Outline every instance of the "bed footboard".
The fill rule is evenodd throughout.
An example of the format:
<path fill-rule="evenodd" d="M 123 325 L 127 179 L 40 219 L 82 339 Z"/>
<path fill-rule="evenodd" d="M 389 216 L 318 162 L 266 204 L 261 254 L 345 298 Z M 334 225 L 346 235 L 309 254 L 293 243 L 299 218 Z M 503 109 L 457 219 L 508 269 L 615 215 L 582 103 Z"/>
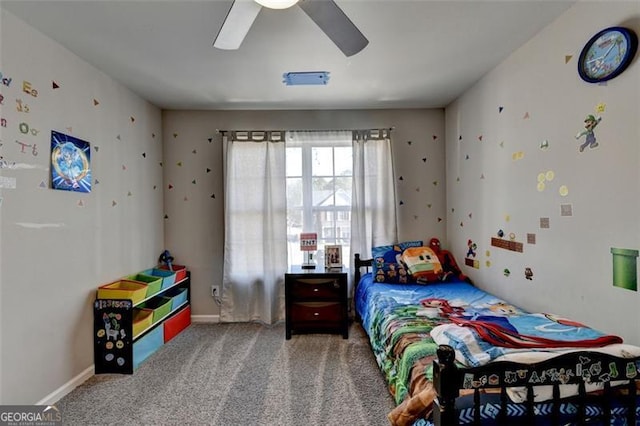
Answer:
<path fill-rule="evenodd" d="M 564 354 L 538 363 L 528 364 L 503 361 L 473 368 L 461 368 L 455 364 L 455 352 L 450 346 L 442 345 L 438 349 L 433 371 L 434 386 L 437 394 L 433 410 L 433 421 L 436 426 L 460 425 L 460 414 L 456 404 L 462 390 L 466 390 L 472 394 L 473 405 L 472 410 L 473 424 L 481 425 L 481 394 L 492 393 L 499 407 L 496 420 L 498 424 L 506 424 L 514 411 L 524 415 L 518 421 L 531 424 L 542 416 L 552 424 L 567 424 L 567 410 L 560 407 L 563 401 L 571 401 L 573 423 L 582 424 L 598 419 L 603 424 L 611 424 L 612 416 L 624 416 L 627 425 L 637 425 L 638 393 L 637 389 L 640 382 L 640 357 L 623 358 L 595 351 L 578 351 Z M 544 403 L 545 409 L 536 408 L 535 395 L 539 386 L 552 386 L 552 399 Z M 508 388 L 521 388 L 527 399 L 521 403 L 513 403 L 507 393 Z M 578 385 L 578 395 L 561 399 L 561 385 Z M 587 384 L 602 384 L 602 390 L 597 391 L 597 398 L 586 391 Z M 614 386 L 616 380 L 626 384 Z"/>
<path fill-rule="evenodd" d="M 438 397 L 434 400 L 433 415 L 433 419 L 434 425 L 458 425 L 458 415 L 455 406 L 455 402 L 459 395 L 459 370 L 455 363 L 455 353 L 452 347 L 445 345 L 441 345 L 437 350 L 437 360 L 434 360 L 433 375 L 434 387 Z"/>

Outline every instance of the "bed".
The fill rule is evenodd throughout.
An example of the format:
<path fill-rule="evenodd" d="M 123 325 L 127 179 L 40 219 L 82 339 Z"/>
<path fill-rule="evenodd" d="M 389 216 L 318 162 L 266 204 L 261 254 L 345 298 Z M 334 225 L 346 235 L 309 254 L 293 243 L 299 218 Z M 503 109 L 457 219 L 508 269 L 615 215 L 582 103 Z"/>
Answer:
<path fill-rule="evenodd" d="M 474 286 L 462 275 L 449 276 L 447 282 L 413 283 L 386 283 L 374 274 L 373 259 L 362 259 L 355 253 L 353 263 L 355 316 L 367 334 L 373 353 L 397 406 L 388 416 L 392 425 L 436 425 L 481 424 L 636 425 L 640 425 L 640 348 L 622 343 L 620 337 L 604 334 L 578 323 L 546 314 L 528 313 Z M 490 320 L 485 331 L 477 323 L 483 324 L 486 318 L 513 323 L 533 319 L 545 331 L 554 326 L 580 332 L 576 338 L 569 335 L 570 344 L 523 333 L 517 337 L 533 338 L 513 345 L 511 334 L 495 333 Z M 505 346 L 495 345 L 506 338 Z M 486 334 L 487 341 L 476 341 Z M 466 340 L 470 333 L 475 340 Z M 455 333 L 462 329 L 461 337 Z"/>

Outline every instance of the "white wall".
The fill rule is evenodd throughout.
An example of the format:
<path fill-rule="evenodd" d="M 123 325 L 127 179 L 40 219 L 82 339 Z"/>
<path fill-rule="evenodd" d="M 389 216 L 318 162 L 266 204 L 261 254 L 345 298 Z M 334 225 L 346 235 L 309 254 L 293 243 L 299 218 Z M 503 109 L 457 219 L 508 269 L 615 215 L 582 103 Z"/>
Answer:
<path fill-rule="evenodd" d="M 0 404 L 34 404 L 93 366 L 93 329 L 92 304 L 97 286 L 154 265 L 163 247 L 162 141 L 161 114 L 159 110 L 3 9 L 0 24 L 2 45 L 0 70 L 5 78 L 11 78 L 9 85 L 0 85 L 3 100 L 0 115 L 7 126 L 1 128 L 0 154 L 7 163 L 0 171 L 1 177 L 15 183 L 15 189 L 0 188 L 0 251 L 0 305 Z M 49 189 L 50 130 L 60 131 L 91 143 L 91 166 L 94 178 L 92 192 L 85 194 Z M 37 90 L 37 98 L 22 91 L 24 80 Z M 22 122 L 38 132 L 24 134 L 19 130 Z M 29 111 L 17 111 L 17 99 L 28 105 Z M 35 155 L 32 147 L 23 150 L 16 140 L 36 147 Z M 60 87 L 54 90 L 53 81 Z"/>
<path fill-rule="evenodd" d="M 620 25 L 630 27 L 640 34 L 640 2 L 579 2 L 446 108 L 447 224 L 449 242 L 460 260 L 466 256 L 468 239 L 476 243 L 479 268 L 465 267 L 465 271 L 482 287 L 530 311 L 552 312 L 580 321 L 607 332 L 618 334 L 629 343 L 640 345 L 640 293 L 612 286 L 612 247 L 640 250 L 640 64 L 637 57 L 625 73 L 603 85 L 586 84 L 577 75 L 577 61 L 583 45 L 594 34 L 606 27 Z M 575 135 L 582 130 L 587 114 L 601 115 L 603 121 L 594 129 L 600 147 L 579 152 L 578 147 L 585 139 L 576 140 Z M 516 240 L 524 243 L 523 254 L 491 246 L 491 240 L 499 230 L 516 234 Z M 545 190 L 538 191 L 538 174 L 553 171 L 553 180 L 544 180 Z M 572 204 L 573 217 L 560 216 L 560 204 Z M 550 228 L 541 230 L 539 218 L 549 218 Z M 523 271 L 528 267 L 533 270 L 533 280 L 527 280 Z M 527 243 L 527 234 L 535 234 L 535 244 Z M 568 196 L 559 194 L 562 185 L 568 187 Z M 539 147 L 545 139 L 550 146 L 545 151 Z M 596 112 L 597 105 L 604 105 L 604 111 Z M 511 271 L 509 278 L 503 274 L 505 268 Z"/>
<path fill-rule="evenodd" d="M 221 136 L 216 130 L 363 129 L 393 127 L 393 158 L 398 198 L 399 240 L 438 237 L 445 240 L 444 129 L 444 111 L 440 109 L 401 110 L 279 111 L 163 111 L 163 124 L 165 163 L 165 210 L 168 216 L 165 222 L 166 245 L 176 257 L 176 261 L 185 263 L 192 272 L 193 315 L 219 315 L 219 308 L 210 296 L 210 284 L 220 284 L 222 280 L 224 229 L 224 207 Z"/>

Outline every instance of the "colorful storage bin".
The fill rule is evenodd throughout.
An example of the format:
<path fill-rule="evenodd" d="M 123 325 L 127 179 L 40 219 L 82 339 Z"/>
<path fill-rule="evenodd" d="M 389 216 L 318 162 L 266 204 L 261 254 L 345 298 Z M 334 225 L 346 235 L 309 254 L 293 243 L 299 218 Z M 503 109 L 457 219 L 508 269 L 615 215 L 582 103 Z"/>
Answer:
<path fill-rule="evenodd" d="M 188 292 L 187 288 L 176 287 L 176 288 L 170 290 L 165 293 L 165 296 L 171 298 L 171 309 L 172 311 L 176 309 L 183 304 L 187 302 L 188 296 Z"/>
<path fill-rule="evenodd" d="M 172 302 L 171 298 L 162 296 L 147 301 L 140 305 L 140 308 L 149 309 L 153 311 L 153 324 L 159 321 L 171 312 Z"/>
<path fill-rule="evenodd" d="M 164 341 L 165 343 L 169 341 L 187 327 L 191 324 L 191 311 L 189 306 L 188 306 L 173 316 L 163 323 L 164 329 Z"/>
<path fill-rule="evenodd" d="M 140 302 L 145 298 L 147 290 L 147 285 L 143 283 L 123 279 L 112 283 L 98 287 L 97 296 L 98 299 L 131 299 L 134 305 Z"/>
<path fill-rule="evenodd" d="M 181 281 L 186 278 L 187 274 L 186 266 L 182 265 L 172 264 L 172 268 L 170 271 L 176 272 L 175 282 L 177 282 Z M 168 270 L 170 268 L 166 265 L 160 265 L 159 269 Z"/>
<path fill-rule="evenodd" d="M 176 277 L 176 272 L 163 269 L 155 268 L 151 268 L 153 269 L 148 269 L 142 272 L 144 274 L 158 277 L 162 277 L 162 284 L 161 289 L 163 290 L 168 288 L 174 285 Z"/>
<path fill-rule="evenodd" d="M 153 311 L 149 309 L 135 309 L 133 312 L 133 337 L 134 339 L 139 335 L 146 329 L 153 324 Z"/>
<path fill-rule="evenodd" d="M 133 367 L 136 368 L 159 348 L 164 344 L 164 324 L 160 324 L 133 344 Z"/>
<path fill-rule="evenodd" d="M 140 282 L 146 285 L 147 289 L 145 297 L 147 298 L 159 292 L 161 288 L 162 284 L 162 278 L 141 273 L 131 275 L 124 277 L 124 279 L 132 281 Z"/>

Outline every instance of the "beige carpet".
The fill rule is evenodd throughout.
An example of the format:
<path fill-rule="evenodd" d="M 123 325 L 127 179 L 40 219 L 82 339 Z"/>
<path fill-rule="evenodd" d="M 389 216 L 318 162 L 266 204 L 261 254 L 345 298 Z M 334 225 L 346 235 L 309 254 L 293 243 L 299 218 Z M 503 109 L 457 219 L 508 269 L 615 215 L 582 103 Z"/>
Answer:
<path fill-rule="evenodd" d="M 75 425 L 103 424 L 162 425 L 388 425 L 387 414 L 394 406 L 381 373 L 376 365 L 365 333 L 357 323 L 351 326 L 349 339 L 345 340 L 338 335 L 315 334 L 294 336 L 286 342 L 284 325 L 269 327 L 257 324 L 238 323 L 234 324 L 194 324 L 154 354 L 132 375 L 101 375 L 93 377 L 55 404 L 62 414 L 64 424 Z"/>

